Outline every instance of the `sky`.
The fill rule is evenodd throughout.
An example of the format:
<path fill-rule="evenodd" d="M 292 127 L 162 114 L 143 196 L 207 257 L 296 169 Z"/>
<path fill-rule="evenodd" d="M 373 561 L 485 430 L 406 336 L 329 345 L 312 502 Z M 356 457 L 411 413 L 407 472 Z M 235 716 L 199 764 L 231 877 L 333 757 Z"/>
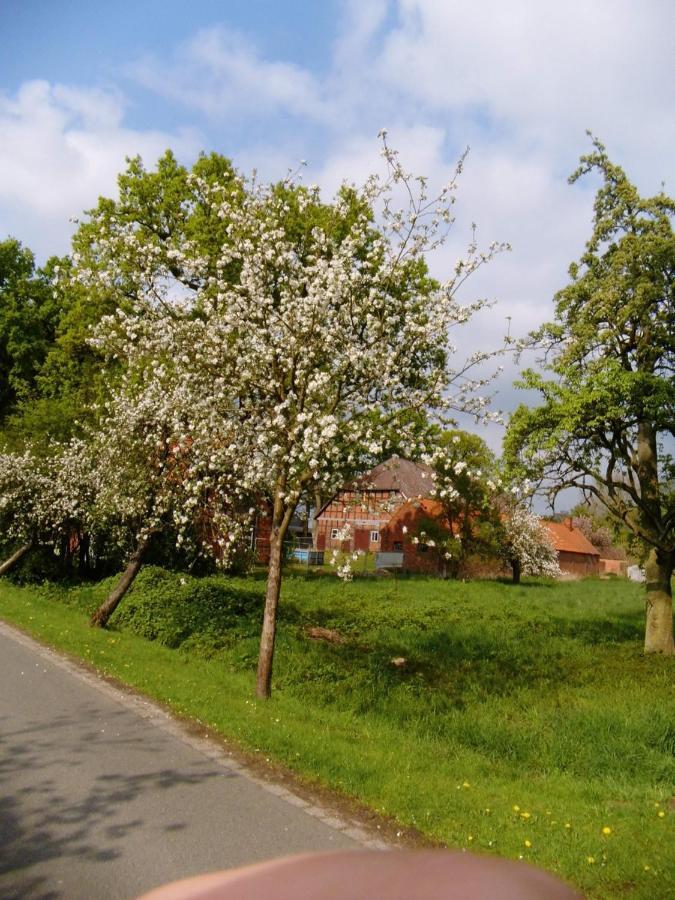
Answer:
<path fill-rule="evenodd" d="M 359 183 L 381 166 L 378 133 L 384 126 L 406 169 L 429 177 L 432 186 L 446 182 L 461 152 L 470 147 L 456 203 L 456 221 L 446 245 L 429 260 L 432 273 L 443 278 L 462 254 L 476 222 L 479 242 L 508 241 L 513 247 L 465 285 L 462 300 L 486 296 L 497 302 L 452 339 L 462 352 L 500 347 L 506 332 L 521 336 L 552 316 L 554 293 L 566 284 L 568 265 L 579 256 L 590 233 L 593 195 L 599 183 L 591 177 L 570 186 L 566 179 L 590 145 L 586 132 L 590 128 L 645 195 L 657 193 L 663 181 L 672 195 L 675 175 L 675 16 L 670 0 L 411 0 L 160 0 L 97 0 L 0 0 L 0 241 L 10 234 L 32 249 L 41 263 L 49 254 L 68 252 L 73 218 L 94 205 L 99 195 L 112 196 L 126 157 L 140 154 L 149 168 L 168 146 L 188 165 L 203 151 L 217 151 L 231 158 L 239 169 L 276 181 L 306 159 L 305 181 L 319 184 L 328 200 L 343 180 Z M 519 367 L 506 358 L 494 406 L 507 412 L 526 397 L 511 388 Z M 483 434 L 495 449 L 500 444 L 501 428 L 491 426 Z"/>

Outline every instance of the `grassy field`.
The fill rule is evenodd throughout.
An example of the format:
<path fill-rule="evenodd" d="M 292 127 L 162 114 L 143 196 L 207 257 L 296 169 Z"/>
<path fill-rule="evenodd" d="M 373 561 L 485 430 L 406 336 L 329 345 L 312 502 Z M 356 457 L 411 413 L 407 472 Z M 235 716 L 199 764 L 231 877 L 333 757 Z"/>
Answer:
<path fill-rule="evenodd" d="M 0 581 L 0 616 L 51 644 L 76 655 L 267 758 L 278 761 L 311 780 L 350 796 L 448 845 L 530 860 L 569 879 L 591 897 L 665 898 L 675 896 L 675 811 L 672 800 L 675 777 L 675 698 L 673 661 L 642 656 L 643 606 L 641 587 L 619 580 L 511 585 L 494 582 L 455 583 L 418 579 L 362 579 L 344 585 L 329 577 L 287 577 L 283 591 L 272 700 L 266 703 L 252 698 L 264 582 L 254 579 L 192 578 L 150 569 L 142 573 L 105 633 L 88 628 L 86 618 L 110 585 L 18 587 Z M 332 641 L 321 639 L 315 629 L 326 629 Z"/>

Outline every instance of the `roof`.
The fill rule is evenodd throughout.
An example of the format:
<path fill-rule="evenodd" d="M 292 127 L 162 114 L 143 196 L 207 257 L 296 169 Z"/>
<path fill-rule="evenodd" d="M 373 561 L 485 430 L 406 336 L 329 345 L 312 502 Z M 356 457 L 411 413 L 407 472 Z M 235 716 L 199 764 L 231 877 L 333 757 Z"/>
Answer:
<path fill-rule="evenodd" d="M 345 486 L 345 489 L 375 490 L 380 491 L 391 490 L 400 492 L 406 499 L 418 497 L 427 497 L 432 493 L 434 484 L 434 473 L 432 468 L 426 464 L 413 462 L 397 456 L 392 457 L 376 466 L 369 472 L 355 480 L 351 485 Z"/>
<path fill-rule="evenodd" d="M 551 537 L 555 549 L 559 552 L 567 552 L 588 555 L 600 556 L 599 551 L 588 540 L 579 529 L 572 527 L 566 522 L 555 522 L 548 520 L 543 520 L 541 524 L 547 529 Z"/>

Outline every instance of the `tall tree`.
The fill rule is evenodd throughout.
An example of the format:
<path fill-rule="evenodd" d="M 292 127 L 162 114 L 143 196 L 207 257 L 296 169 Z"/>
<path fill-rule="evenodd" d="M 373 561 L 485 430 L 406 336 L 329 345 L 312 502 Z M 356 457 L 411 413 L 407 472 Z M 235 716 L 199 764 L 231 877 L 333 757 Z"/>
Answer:
<path fill-rule="evenodd" d="M 180 292 L 191 293 L 205 284 L 180 266 L 173 249 L 191 242 L 195 252 L 211 261 L 209 272 L 214 275 L 216 254 L 225 236 L 226 223 L 210 218 L 195 178 L 207 184 L 226 178 L 232 167 L 227 159 L 216 154 L 200 156 L 190 171 L 179 164 L 168 150 L 151 171 L 145 168 L 139 157 L 129 160 L 127 168 L 118 178 L 118 198 L 102 198 L 83 218 L 73 238 L 71 257 L 50 260 L 44 269 L 31 274 L 32 256 L 22 249 L 18 258 L 27 274 L 12 282 L 11 297 L 28 297 L 30 306 L 24 301 L 14 317 L 19 323 L 23 350 L 20 357 L 18 345 L 10 357 L 20 388 L 16 393 L 21 403 L 12 402 L 9 410 L 12 414 L 5 428 L 6 437 L 20 448 L 27 437 L 46 452 L 50 440 L 67 441 L 73 433 L 82 436 L 96 417 L 95 408 L 105 402 L 114 384 L 123 376 L 124 361 L 102 354 L 92 340 L 93 331 L 103 318 L 122 310 L 130 311 L 139 294 L 150 282 L 142 277 L 147 268 L 163 272 L 165 280 Z M 17 303 L 9 308 L 4 301 L 0 315 L 0 348 L 8 328 L 2 326 Z M 103 273 L 111 271 L 111 254 L 118 260 L 114 280 Z M 135 236 L 131 245 L 122 238 L 130 230 Z M 3 270 L 4 245 L 0 245 L 0 274 Z M 158 307 L 163 299 L 159 293 L 152 298 Z M 0 368 L 0 403 L 2 396 L 3 373 Z"/>
<path fill-rule="evenodd" d="M 54 340 L 56 328 L 62 312 L 50 282 L 53 268 L 59 261 L 52 259 L 44 270 L 36 268 L 33 254 L 18 241 L 11 238 L 0 243 L 0 424 L 17 409 L 19 403 L 31 397 L 35 390 L 39 371 Z"/>
<path fill-rule="evenodd" d="M 531 335 L 531 344 L 546 346 L 545 363 L 553 381 L 530 369 L 523 373 L 522 386 L 540 391 L 543 403 L 533 410 L 520 406 L 509 424 L 505 447 L 511 466 L 541 480 L 554 494 L 565 487 L 577 487 L 587 496 L 593 495 L 650 548 L 646 566 L 646 613 L 645 652 L 674 654 L 671 581 L 675 556 L 675 471 L 667 447 L 675 432 L 675 340 L 675 300 L 673 284 L 675 269 L 675 240 L 672 224 L 675 202 L 663 192 L 643 199 L 620 167 L 609 160 L 604 146 L 593 138 L 593 148 L 570 178 L 571 183 L 593 171 L 603 178 L 595 199 L 593 232 L 579 263 L 570 266 L 571 283 L 556 295 L 556 320 Z"/>
<path fill-rule="evenodd" d="M 501 248 L 494 244 L 484 253 L 474 244 L 447 283 L 439 284 L 428 277 L 423 253 L 440 243 L 451 220 L 454 182 L 430 199 L 423 179 L 416 181 L 402 170 L 396 155 L 384 144 L 390 172 L 385 179 L 371 178 L 361 192 L 344 186 L 332 204 L 322 203 L 317 189 L 303 189 L 290 181 L 266 186 L 225 171 L 220 179 L 193 178 L 208 221 L 224 223 L 217 258 L 195 251 L 194 241 L 178 240 L 163 258 L 134 226 L 120 222 L 103 247 L 108 270 L 92 274 L 96 282 L 126 279 L 136 296 L 134 315 L 120 314 L 100 340 L 126 359 L 157 360 L 157 366 L 170 363 L 176 386 L 172 393 L 190 446 L 194 469 L 222 478 L 220 506 L 234 511 L 245 496 L 265 495 L 271 502 L 271 547 L 257 681 L 258 695 L 269 697 L 282 569 L 283 541 L 299 498 L 313 487 L 324 492 L 340 484 L 354 461 L 356 447 L 380 454 L 385 437 L 376 420 L 390 430 L 396 422 L 412 447 L 420 421 L 410 411 L 455 406 L 482 414 L 487 401 L 474 393 L 478 383 L 468 378 L 466 364 L 453 368 L 448 330 L 467 321 L 475 307 L 463 307 L 454 295 L 460 283 Z M 176 294 L 169 276 L 174 269 L 195 288 Z M 401 210 L 393 206 L 392 192 L 401 189 L 411 202 Z M 382 217 L 382 229 L 373 226 L 376 205 Z M 199 490 L 203 475 L 193 482 Z"/>

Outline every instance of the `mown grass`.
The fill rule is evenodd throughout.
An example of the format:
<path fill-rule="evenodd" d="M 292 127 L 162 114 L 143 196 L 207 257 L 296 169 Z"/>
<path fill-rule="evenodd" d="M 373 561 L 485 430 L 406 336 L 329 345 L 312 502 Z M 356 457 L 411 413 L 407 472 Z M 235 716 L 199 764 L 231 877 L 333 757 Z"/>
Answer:
<path fill-rule="evenodd" d="M 675 703 L 672 660 L 642 656 L 643 604 L 641 587 L 619 580 L 511 585 L 496 582 L 452 583 L 424 579 L 358 580 L 345 586 L 328 577 L 287 577 L 283 588 L 272 700 L 266 703 L 252 698 L 264 584 L 254 578 L 190 578 L 151 568 L 142 573 L 105 633 L 88 628 L 86 617 L 110 585 L 19 587 L 0 582 L 0 615 L 46 641 L 80 657 L 253 750 L 281 762 L 306 777 L 339 790 L 447 844 L 529 860 L 569 879 L 591 897 L 657 898 L 675 896 L 675 837 L 671 804 L 675 771 Z M 339 644 L 309 638 L 307 628 L 319 626 L 339 634 Z"/>

